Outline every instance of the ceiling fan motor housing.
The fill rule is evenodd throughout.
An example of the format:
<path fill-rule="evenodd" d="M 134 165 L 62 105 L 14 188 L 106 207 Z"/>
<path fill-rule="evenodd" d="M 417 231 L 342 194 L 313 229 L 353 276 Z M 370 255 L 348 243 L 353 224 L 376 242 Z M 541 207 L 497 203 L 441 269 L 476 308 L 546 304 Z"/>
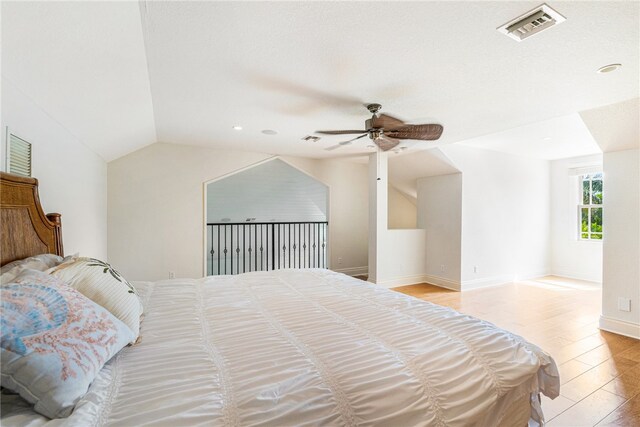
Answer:
<path fill-rule="evenodd" d="M 373 127 L 372 119 L 367 119 L 365 122 L 365 129 L 368 131 L 372 129 Z"/>

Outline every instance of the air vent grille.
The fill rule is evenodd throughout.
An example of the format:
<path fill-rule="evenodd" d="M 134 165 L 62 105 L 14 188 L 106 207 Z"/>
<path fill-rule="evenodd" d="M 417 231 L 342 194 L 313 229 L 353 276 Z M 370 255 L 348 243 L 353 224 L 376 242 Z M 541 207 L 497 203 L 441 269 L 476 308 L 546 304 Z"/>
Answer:
<path fill-rule="evenodd" d="M 500 32 L 518 41 L 521 41 L 529 37 L 566 20 L 566 18 L 547 5 L 544 4 L 510 21 L 497 29 Z"/>
<path fill-rule="evenodd" d="M 30 177 L 31 175 L 31 144 L 28 142 L 12 134 L 9 134 L 8 143 L 8 172 L 14 174 Z"/>

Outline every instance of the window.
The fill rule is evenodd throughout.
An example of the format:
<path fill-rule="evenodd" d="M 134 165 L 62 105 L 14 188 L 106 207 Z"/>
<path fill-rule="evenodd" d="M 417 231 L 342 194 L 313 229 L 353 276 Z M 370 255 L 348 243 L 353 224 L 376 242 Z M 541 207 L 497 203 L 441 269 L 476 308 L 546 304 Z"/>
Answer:
<path fill-rule="evenodd" d="M 579 238 L 582 240 L 602 240 L 603 236 L 603 174 L 600 172 L 581 175 L 579 180 L 581 199 L 578 207 L 579 223 Z"/>

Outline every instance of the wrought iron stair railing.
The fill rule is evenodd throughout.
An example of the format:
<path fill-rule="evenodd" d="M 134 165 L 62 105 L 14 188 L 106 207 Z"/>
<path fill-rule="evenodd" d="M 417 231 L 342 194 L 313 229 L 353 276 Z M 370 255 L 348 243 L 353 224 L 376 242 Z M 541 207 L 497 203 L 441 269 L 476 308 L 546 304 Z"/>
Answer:
<path fill-rule="evenodd" d="M 328 222 L 255 222 L 233 223 L 207 223 L 207 271 L 209 275 L 237 274 L 254 271 L 266 271 L 284 268 L 327 268 L 327 242 Z"/>

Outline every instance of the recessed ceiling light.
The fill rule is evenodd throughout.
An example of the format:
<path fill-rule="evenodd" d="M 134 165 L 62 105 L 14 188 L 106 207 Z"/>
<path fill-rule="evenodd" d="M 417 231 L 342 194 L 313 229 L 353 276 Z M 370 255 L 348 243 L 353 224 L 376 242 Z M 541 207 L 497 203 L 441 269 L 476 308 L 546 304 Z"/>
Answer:
<path fill-rule="evenodd" d="M 243 129 L 242 126 L 236 125 L 232 127 L 234 128 L 232 129 L 239 131 Z"/>
<path fill-rule="evenodd" d="M 623 65 L 621 64 L 618 63 L 614 64 L 610 64 L 602 67 L 597 70 L 597 73 L 608 73 L 614 71 L 618 69 Z"/>
<path fill-rule="evenodd" d="M 541 139 L 545 141 L 549 141 L 553 138 L 549 136 L 545 137 Z"/>
<path fill-rule="evenodd" d="M 262 133 L 266 135 L 276 135 L 278 132 L 274 130 L 268 129 L 264 129 L 266 130 L 262 130 Z"/>

